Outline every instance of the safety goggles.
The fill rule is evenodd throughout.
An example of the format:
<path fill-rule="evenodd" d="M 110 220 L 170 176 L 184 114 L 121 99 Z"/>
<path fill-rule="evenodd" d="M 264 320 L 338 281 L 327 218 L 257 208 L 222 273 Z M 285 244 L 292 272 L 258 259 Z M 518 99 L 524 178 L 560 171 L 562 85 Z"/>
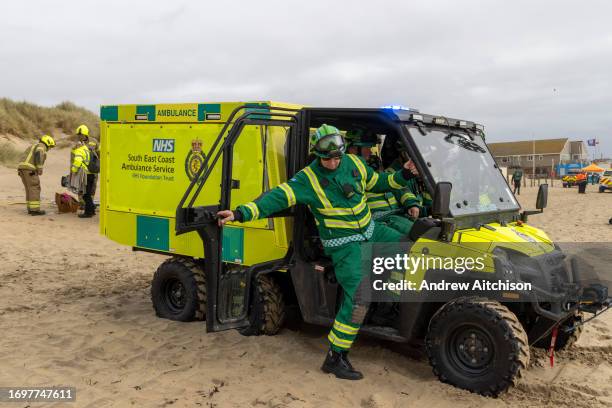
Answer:
<path fill-rule="evenodd" d="M 339 134 L 334 134 L 325 136 L 318 140 L 313 149 L 318 153 L 327 157 L 336 157 L 340 156 L 344 154 L 346 148 L 343 137 Z"/>

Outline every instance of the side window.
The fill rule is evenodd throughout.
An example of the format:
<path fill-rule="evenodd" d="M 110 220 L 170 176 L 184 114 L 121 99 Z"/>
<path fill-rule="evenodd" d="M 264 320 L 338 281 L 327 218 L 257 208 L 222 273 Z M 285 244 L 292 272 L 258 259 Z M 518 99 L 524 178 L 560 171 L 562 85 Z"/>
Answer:
<path fill-rule="evenodd" d="M 287 177 L 286 162 L 286 147 L 287 137 L 290 133 L 290 127 L 264 125 L 246 125 L 243 129 L 234 146 L 232 158 L 232 172 L 233 188 L 231 194 L 231 203 L 230 208 L 252 201 L 270 189 L 286 181 Z M 263 228 L 268 229 L 272 227 L 272 222 L 265 219 L 247 223 L 248 227 Z"/>
<path fill-rule="evenodd" d="M 289 145 L 288 141 L 293 127 L 285 126 L 265 126 L 263 130 L 262 138 L 262 143 L 264 147 L 264 170 L 265 168 L 264 186 L 266 191 L 286 181 L 288 177 L 288 159 L 289 155 L 288 148 Z"/>

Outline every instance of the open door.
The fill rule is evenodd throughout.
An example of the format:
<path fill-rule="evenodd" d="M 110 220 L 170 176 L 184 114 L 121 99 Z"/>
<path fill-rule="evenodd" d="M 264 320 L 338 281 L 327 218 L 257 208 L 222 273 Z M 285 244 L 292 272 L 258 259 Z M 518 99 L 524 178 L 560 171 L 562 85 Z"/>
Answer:
<path fill-rule="evenodd" d="M 249 104 L 238 108 L 233 112 L 208 153 L 201 167 L 177 207 L 176 220 L 176 235 L 196 230 L 204 244 L 204 265 L 207 289 L 207 331 L 212 332 L 248 326 L 251 287 L 255 277 L 260 271 L 275 267 L 280 260 L 273 260 L 245 267 L 231 244 L 231 235 L 243 232 L 241 227 L 218 227 L 216 213 L 221 209 L 233 209 L 237 205 L 253 199 L 270 188 L 269 181 L 269 132 L 271 128 L 285 132 L 288 146 L 296 127 L 298 110 Z M 219 205 L 195 206 L 196 200 L 200 193 L 206 193 L 206 186 L 221 182 Z M 250 223 L 250 228 L 268 228 L 268 219 Z M 211 177 L 216 166 L 221 166 L 220 177 Z M 291 149 L 286 148 L 282 155 L 286 161 Z M 243 113 L 233 122 L 239 112 Z"/>

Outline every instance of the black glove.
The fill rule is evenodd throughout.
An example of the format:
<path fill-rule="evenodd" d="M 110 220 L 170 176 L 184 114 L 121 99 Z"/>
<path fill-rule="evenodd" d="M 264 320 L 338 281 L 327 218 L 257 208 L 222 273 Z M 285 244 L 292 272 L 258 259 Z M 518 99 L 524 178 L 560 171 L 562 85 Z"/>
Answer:
<path fill-rule="evenodd" d="M 243 222 L 244 220 L 242 212 L 238 210 L 234 210 L 232 211 L 234 216 L 234 221 Z"/>
<path fill-rule="evenodd" d="M 405 168 L 402 168 L 402 175 L 404 179 L 408 180 L 412 179 L 416 177 L 411 171 Z"/>
<path fill-rule="evenodd" d="M 380 157 L 376 155 L 370 155 L 366 162 L 367 165 L 377 171 L 382 168 L 382 161 Z"/>

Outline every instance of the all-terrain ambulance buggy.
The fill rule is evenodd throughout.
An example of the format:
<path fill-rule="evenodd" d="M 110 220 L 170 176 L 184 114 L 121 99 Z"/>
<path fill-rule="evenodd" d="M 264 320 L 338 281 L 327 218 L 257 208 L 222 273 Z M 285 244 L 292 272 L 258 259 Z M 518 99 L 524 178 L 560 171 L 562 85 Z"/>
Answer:
<path fill-rule="evenodd" d="M 151 293 L 157 316 L 180 321 L 205 320 L 208 332 L 237 329 L 246 335 L 276 334 L 284 322 L 287 308 L 296 308 L 305 322 L 331 327 L 342 294 L 329 259 L 325 257 L 310 210 L 298 205 L 266 219 L 218 227 L 215 213 L 250 201 L 291 177 L 309 163 L 309 137 L 311 130 L 325 123 L 346 131 L 361 129 L 363 134 L 385 135 L 379 152 L 386 167 L 398 157 L 398 145 L 411 156 L 433 201 L 428 223 L 416 222 L 404 247 L 410 256 L 453 257 L 472 255 L 483 257 L 484 269 L 462 273 L 442 268 L 423 269 L 405 278 L 411 281 L 452 282 L 501 281 L 531 285 L 530 291 L 517 284 L 504 291 L 447 291 L 445 299 L 421 294 L 386 308 L 373 304 L 360 333 L 388 340 L 421 344 L 425 347 L 435 374 L 443 381 L 485 395 L 496 395 L 512 385 L 529 363 L 529 344 L 548 348 L 554 331 L 556 349 L 568 346 L 579 336 L 583 311 L 596 312 L 608 304 L 607 287 L 583 288 L 578 271 L 543 231 L 528 224 L 528 215 L 544 210 L 548 186 L 541 185 L 535 211 L 522 211 L 486 146 L 482 127 L 472 122 L 400 109 L 313 108 L 272 102 L 222 103 L 102 106 L 101 111 L 101 233 L 115 241 L 138 250 L 161 253 L 170 256 L 153 275 Z"/>

